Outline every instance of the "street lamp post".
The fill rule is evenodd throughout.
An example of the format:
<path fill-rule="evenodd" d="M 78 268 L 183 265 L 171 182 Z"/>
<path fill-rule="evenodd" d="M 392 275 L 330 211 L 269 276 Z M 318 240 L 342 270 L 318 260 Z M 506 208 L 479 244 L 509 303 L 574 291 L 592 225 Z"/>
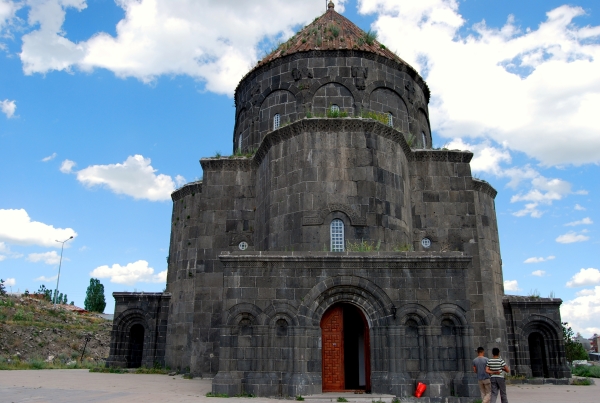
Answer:
<path fill-rule="evenodd" d="M 60 241 L 56 240 L 56 242 L 58 242 L 62 244 L 61 249 L 61 253 L 60 257 L 58 274 L 57 279 L 57 284 L 55 292 L 55 294 L 53 297 L 54 301 L 54 305 L 56 305 L 57 300 L 58 296 L 58 290 L 60 277 L 60 273 L 62 262 L 62 258 L 64 246 L 65 243 L 70 240 L 74 238 L 71 235 L 69 238 L 64 241 Z"/>

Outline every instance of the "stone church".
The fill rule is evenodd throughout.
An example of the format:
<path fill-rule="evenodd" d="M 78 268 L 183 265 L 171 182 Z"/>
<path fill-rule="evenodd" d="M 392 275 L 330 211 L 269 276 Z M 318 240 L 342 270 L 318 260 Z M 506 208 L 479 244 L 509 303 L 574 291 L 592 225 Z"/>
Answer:
<path fill-rule="evenodd" d="M 172 194 L 173 206 L 166 292 L 160 293 L 114 293 L 116 303 L 109 366 L 131 367 L 160 365 L 212 379 L 213 392 L 231 395 L 249 393 L 260 396 L 296 396 L 348 390 L 411 396 L 418 381 L 427 384 L 426 397 L 479 397 L 477 380 L 470 367 L 478 346 L 499 347 L 513 374 L 549 378 L 571 377 L 565 358 L 558 299 L 505 296 L 493 186 L 471 176 L 471 151 L 433 149 L 428 106 L 431 91 L 419 73 L 381 43 L 336 12 L 332 2 L 326 12 L 264 58 L 240 82 L 235 93 L 235 126 L 232 141 L 233 155 L 201 158 L 203 180 L 185 185 Z"/>

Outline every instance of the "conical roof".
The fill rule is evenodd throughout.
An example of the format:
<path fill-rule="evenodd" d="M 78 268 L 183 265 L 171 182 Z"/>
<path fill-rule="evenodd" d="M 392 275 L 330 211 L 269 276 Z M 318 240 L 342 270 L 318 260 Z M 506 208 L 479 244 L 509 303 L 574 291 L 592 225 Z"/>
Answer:
<path fill-rule="evenodd" d="M 372 53 L 406 64 L 403 60 L 375 39 L 377 35 L 365 32 L 349 20 L 335 11 L 333 3 L 330 2 L 327 12 L 302 29 L 286 42 L 279 45 L 275 50 L 259 61 L 256 67 L 261 66 L 281 57 L 295 53 L 316 50 L 358 50 Z"/>

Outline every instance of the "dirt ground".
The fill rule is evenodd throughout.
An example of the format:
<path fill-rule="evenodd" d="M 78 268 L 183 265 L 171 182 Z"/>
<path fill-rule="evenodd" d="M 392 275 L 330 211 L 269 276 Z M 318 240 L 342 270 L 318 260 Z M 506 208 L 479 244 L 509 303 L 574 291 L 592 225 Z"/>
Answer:
<path fill-rule="evenodd" d="M 156 402 L 167 403 L 186 403 L 190 402 L 203 403 L 282 403 L 291 401 L 262 398 L 233 398 L 223 399 L 205 397 L 211 388 L 211 381 L 204 379 L 184 379 L 180 376 L 91 373 L 87 370 L 31 370 L 27 371 L 0 371 L 0 400 L 4 403 L 36 402 L 69 403 L 96 402 L 115 403 L 119 402 L 142 403 Z M 531 385 L 520 385 L 518 386 L 509 386 L 507 391 L 510 403 L 594 403 L 599 401 L 600 385 L 583 386 Z M 338 396 L 331 393 L 331 399 L 306 399 L 311 403 L 336 401 Z"/>
<path fill-rule="evenodd" d="M 87 334 L 91 337 L 85 349 L 85 356 L 88 360 L 101 361 L 108 357 L 110 344 L 110 331 L 112 327 L 112 322 L 101 318 L 94 314 L 89 313 L 85 314 L 69 311 L 67 306 L 60 306 L 55 307 L 49 302 L 28 297 L 0 297 L 0 365 L 15 361 L 28 362 L 32 360 L 52 361 L 56 364 L 66 364 L 80 358 Z"/>

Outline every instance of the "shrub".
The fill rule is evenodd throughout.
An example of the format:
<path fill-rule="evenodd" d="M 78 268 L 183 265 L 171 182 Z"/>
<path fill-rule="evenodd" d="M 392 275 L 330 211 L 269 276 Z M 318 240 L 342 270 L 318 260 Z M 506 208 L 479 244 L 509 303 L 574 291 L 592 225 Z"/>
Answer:
<path fill-rule="evenodd" d="M 338 397 L 337 400 L 337 402 L 348 402 L 348 400 L 346 398 L 342 397 Z"/>
<path fill-rule="evenodd" d="M 13 320 L 18 321 L 33 321 L 33 313 L 29 312 L 24 312 L 23 309 L 18 309 L 14 315 L 13 316 Z"/>
<path fill-rule="evenodd" d="M 600 367 L 596 366 L 577 366 L 572 369 L 572 374 L 576 376 L 588 377 L 595 378 L 600 378 Z"/>
<path fill-rule="evenodd" d="M 573 379 L 572 383 L 573 385 L 584 386 L 588 386 L 593 384 L 593 382 L 591 379 L 587 378 L 579 379 L 578 377 L 577 379 Z"/>

